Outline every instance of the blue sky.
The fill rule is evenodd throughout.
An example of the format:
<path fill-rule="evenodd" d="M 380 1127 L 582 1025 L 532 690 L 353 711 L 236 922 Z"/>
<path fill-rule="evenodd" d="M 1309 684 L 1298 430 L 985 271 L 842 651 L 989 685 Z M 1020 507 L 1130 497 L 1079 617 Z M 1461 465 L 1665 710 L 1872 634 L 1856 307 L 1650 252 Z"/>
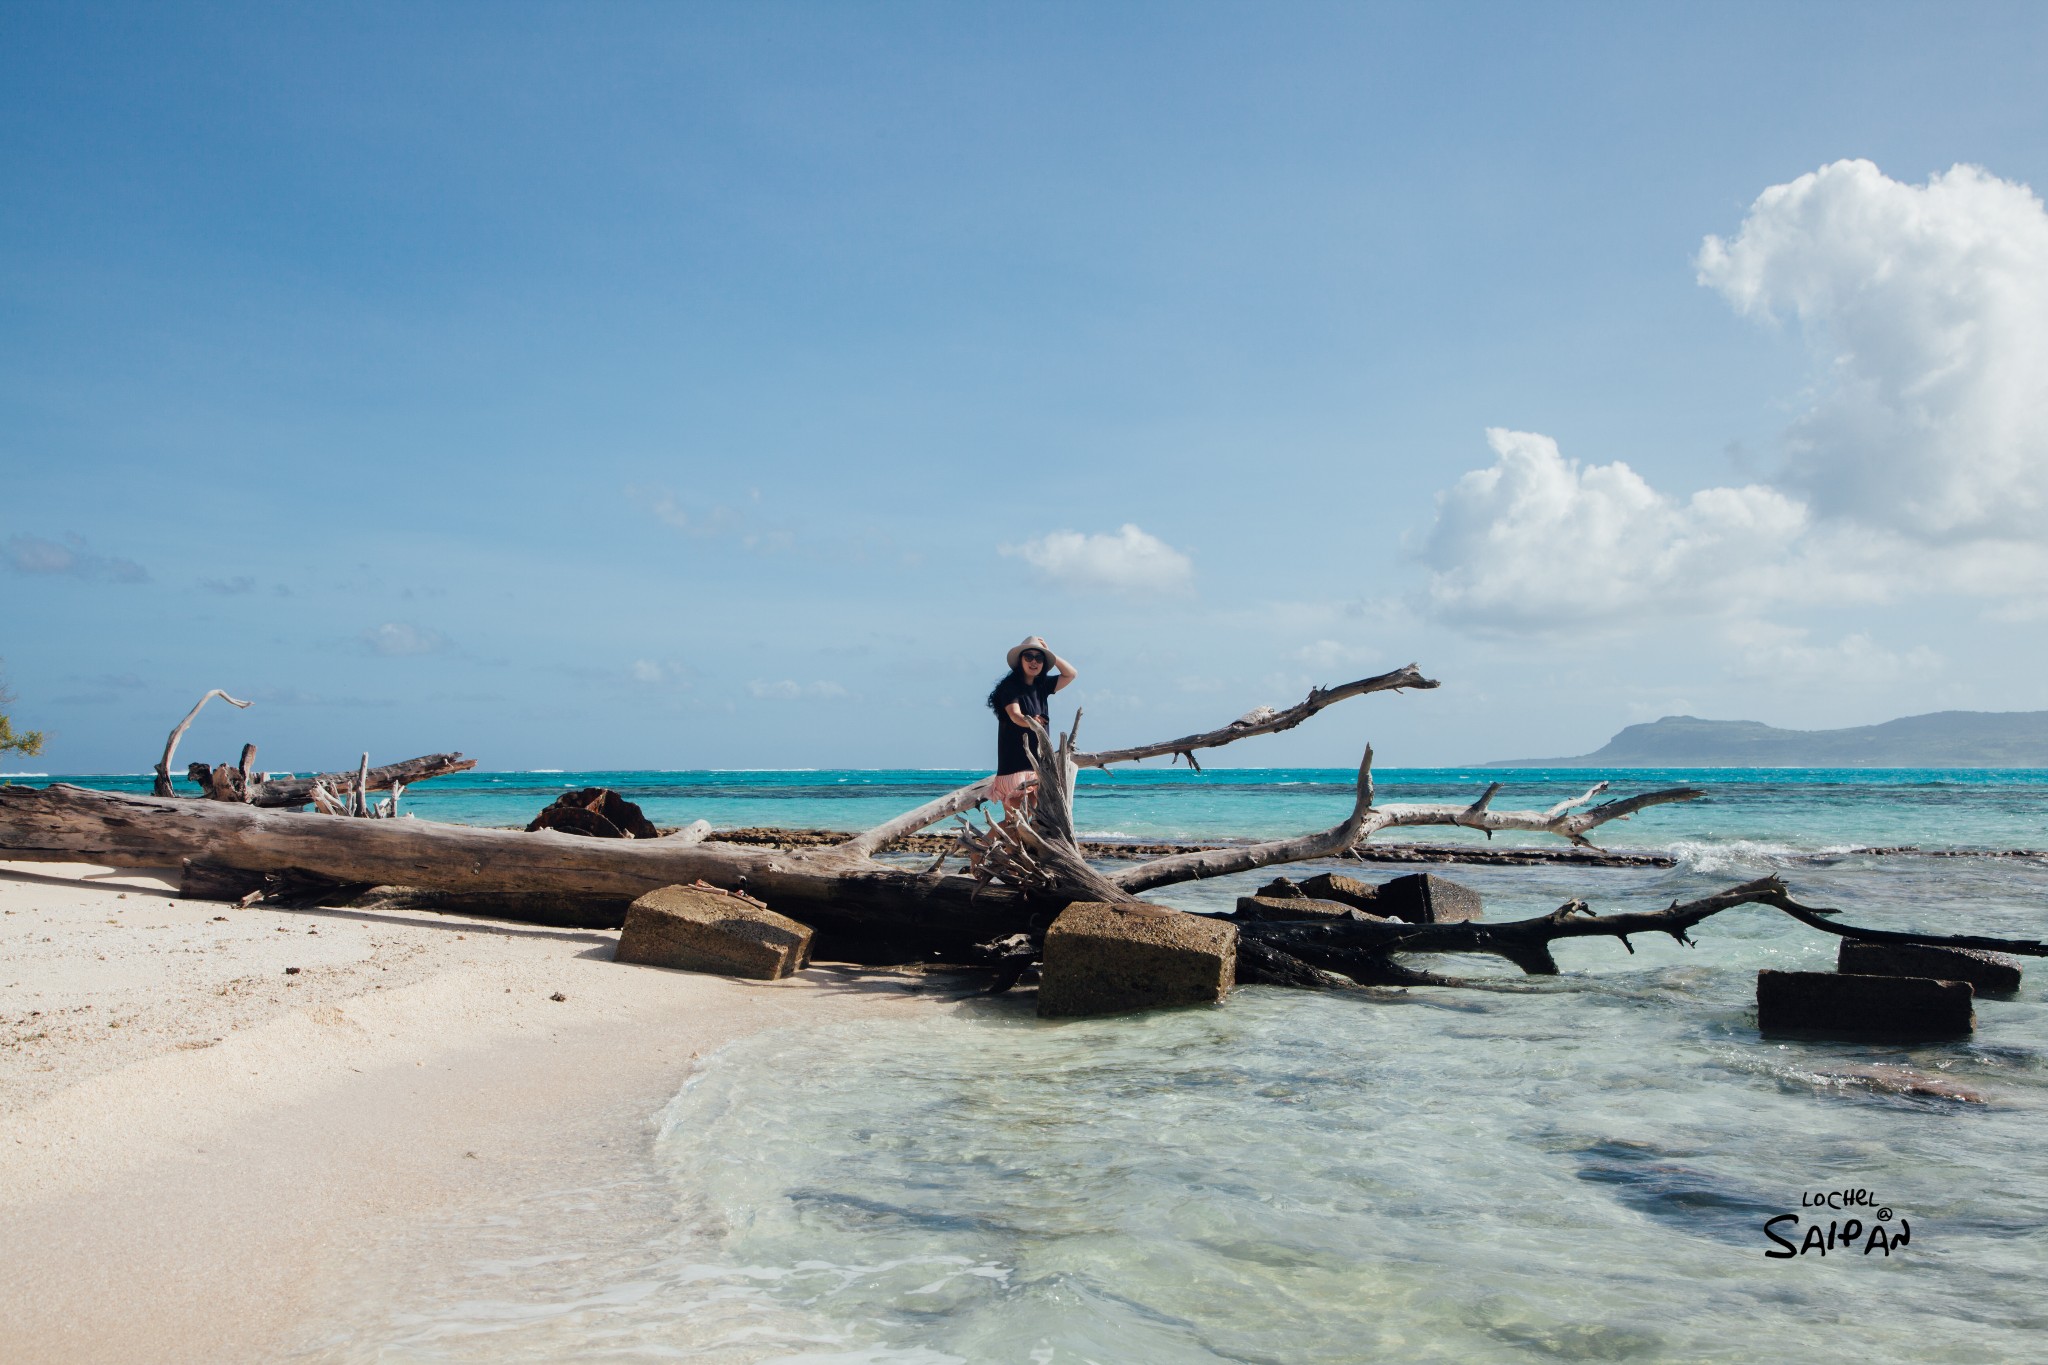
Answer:
<path fill-rule="evenodd" d="M 1397 765 L 1586 752 L 1621 725 L 1673 712 L 1826 727 L 1930 710 L 2048 707 L 2038 602 L 2048 595 L 2048 214 L 2048 10 L 2002 5 L 1046 5 L 11 6 L 0 25 L 0 645 L 19 723 L 50 732 L 49 771 L 142 770 L 192 698 L 217 685 L 258 705 L 201 721 L 190 758 L 258 740 L 264 763 L 303 768 L 458 747 L 492 767 L 973 766 L 991 761 L 986 693 L 1008 644 L 1037 631 L 1080 664 L 1085 740 L 1161 738 L 1415 659 L 1446 685 L 1434 694 L 1367 701 L 1232 755 L 1235 762 L 1349 764 L 1366 738 Z"/>

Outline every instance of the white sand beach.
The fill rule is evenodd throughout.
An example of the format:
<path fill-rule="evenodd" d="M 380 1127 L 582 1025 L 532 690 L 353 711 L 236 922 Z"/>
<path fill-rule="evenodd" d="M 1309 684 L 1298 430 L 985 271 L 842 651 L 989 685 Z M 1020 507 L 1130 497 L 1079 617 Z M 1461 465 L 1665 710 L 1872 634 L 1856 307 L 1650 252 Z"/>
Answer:
<path fill-rule="evenodd" d="M 9 1359 L 29 1361 L 182 1361 L 279 1358 L 301 1347 L 308 1322 L 336 1315 L 335 1286 L 366 1251 L 462 1203 L 499 1198 L 611 1143 L 614 1151 L 650 1141 L 652 1119 L 706 1052 L 760 1029 L 918 1008 L 928 997 L 910 977 L 815 968 L 783 983 L 749 983 L 613 963 L 616 933 L 531 927 L 404 911 L 242 909 L 177 898 L 175 875 L 60 864 L 0 863 L 0 1337 Z"/>

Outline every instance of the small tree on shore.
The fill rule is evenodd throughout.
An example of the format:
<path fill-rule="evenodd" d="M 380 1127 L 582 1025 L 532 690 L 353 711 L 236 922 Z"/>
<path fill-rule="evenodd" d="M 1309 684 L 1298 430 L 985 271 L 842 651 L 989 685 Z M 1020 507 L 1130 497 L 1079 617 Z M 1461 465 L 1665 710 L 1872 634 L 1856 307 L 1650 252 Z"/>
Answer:
<path fill-rule="evenodd" d="M 15 751 L 31 756 L 39 754 L 45 737 L 37 730 L 17 734 L 12 727 L 11 720 L 4 710 L 0 710 L 0 754 Z M 14 697 L 0 682 L 0 709 L 12 704 Z"/>

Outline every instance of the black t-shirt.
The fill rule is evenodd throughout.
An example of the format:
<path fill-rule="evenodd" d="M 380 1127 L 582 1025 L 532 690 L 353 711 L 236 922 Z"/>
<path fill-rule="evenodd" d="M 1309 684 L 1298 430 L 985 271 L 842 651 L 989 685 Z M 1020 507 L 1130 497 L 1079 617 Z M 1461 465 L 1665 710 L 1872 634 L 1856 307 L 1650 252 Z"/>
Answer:
<path fill-rule="evenodd" d="M 1014 701 L 1023 715 L 1045 721 L 1049 716 L 1049 704 L 1059 677 L 1050 671 L 1042 671 L 1035 682 L 1026 682 L 1020 674 L 1012 673 L 997 686 L 994 700 L 998 726 L 998 775 L 1032 770 L 1033 766 L 1027 744 L 1036 740 L 1030 731 L 1015 724 L 1006 713 L 1007 706 Z"/>

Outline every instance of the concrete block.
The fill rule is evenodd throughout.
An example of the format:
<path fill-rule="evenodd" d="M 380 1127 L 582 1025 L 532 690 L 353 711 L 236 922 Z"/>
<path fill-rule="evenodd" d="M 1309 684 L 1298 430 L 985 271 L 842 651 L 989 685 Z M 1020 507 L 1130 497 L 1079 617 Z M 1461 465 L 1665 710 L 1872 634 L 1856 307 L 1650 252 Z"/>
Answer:
<path fill-rule="evenodd" d="M 1417 873 L 1391 880 L 1379 886 L 1373 912 L 1383 916 L 1399 918 L 1408 923 L 1447 923 L 1473 921 L 1483 918 L 1482 898 L 1475 890 L 1430 873 Z"/>
<path fill-rule="evenodd" d="M 1845 974 L 1918 977 L 1970 982 L 1978 994 L 2011 994 L 2019 989 L 2022 976 L 2021 964 L 2011 956 L 1986 951 L 1932 946 L 1887 944 L 1843 939 L 1838 952 L 1838 971 Z"/>
<path fill-rule="evenodd" d="M 802 968 L 810 960 L 811 928 L 746 899 L 700 887 L 676 885 L 649 892 L 633 902 L 627 912 L 616 955 L 618 961 L 754 979 L 778 980 Z"/>
<path fill-rule="evenodd" d="M 1907 1041 L 1967 1037 L 1974 1027 L 1973 990 L 1969 983 L 1912 977 L 1852 975 L 1820 972 L 1785 972 L 1765 969 L 1758 974 L 1757 993 L 1759 1029 L 1766 1033 L 1790 1030 L 1853 1037 Z"/>
<path fill-rule="evenodd" d="M 1171 1006 L 1214 1003 L 1222 1000 L 1234 984 L 1237 930 L 1230 921 L 1153 906 L 1082 902 L 1069 905 L 1048 929 L 1045 940 L 1038 1001 L 1038 1015 L 1049 1018 L 1108 1014 Z"/>
<path fill-rule="evenodd" d="M 1321 873 L 1303 880 L 1300 884 L 1301 893 L 1311 897 L 1340 902 L 1373 914 L 1384 915 L 1391 913 L 1379 905 L 1379 888 L 1352 877 L 1336 873 Z"/>
<path fill-rule="evenodd" d="M 1365 913 L 1341 902 L 1303 897 L 1270 897 L 1258 895 L 1241 897 L 1237 900 L 1234 918 L 1242 920 L 1291 920 L 1325 918 L 1346 919 Z"/>

